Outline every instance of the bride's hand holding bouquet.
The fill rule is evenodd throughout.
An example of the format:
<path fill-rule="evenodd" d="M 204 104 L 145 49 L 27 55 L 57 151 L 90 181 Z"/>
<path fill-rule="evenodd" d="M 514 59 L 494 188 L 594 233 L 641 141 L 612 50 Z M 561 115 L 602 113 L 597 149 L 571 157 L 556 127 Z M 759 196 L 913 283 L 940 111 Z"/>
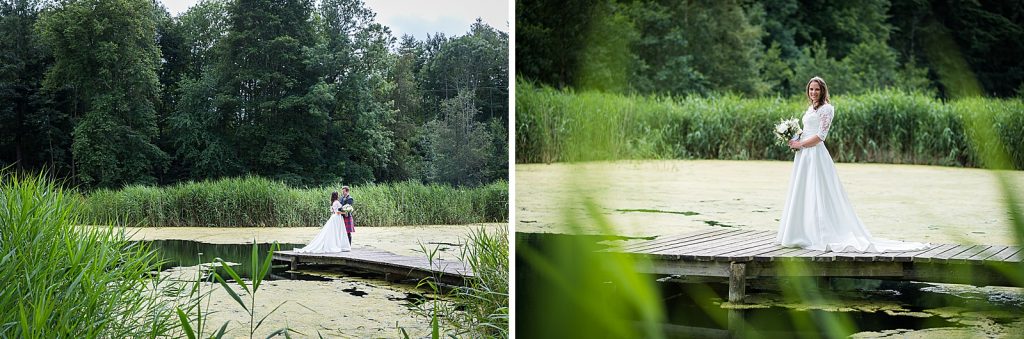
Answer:
<path fill-rule="evenodd" d="M 800 125 L 799 120 L 794 118 L 795 119 L 784 120 L 775 126 L 773 132 L 777 139 L 781 141 L 786 142 L 791 149 L 796 149 L 800 147 L 794 143 L 797 143 L 802 132 Z"/>

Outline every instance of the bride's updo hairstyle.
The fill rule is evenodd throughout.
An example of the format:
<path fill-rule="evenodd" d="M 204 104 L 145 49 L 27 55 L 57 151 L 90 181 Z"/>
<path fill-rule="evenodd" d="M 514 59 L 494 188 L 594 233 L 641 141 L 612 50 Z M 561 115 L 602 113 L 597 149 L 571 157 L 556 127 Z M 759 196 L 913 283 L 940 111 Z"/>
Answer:
<path fill-rule="evenodd" d="M 339 199 L 339 194 L 336 190 L 335 192 L 332 192 L 331 197 L 331 202 L 338 201 Z"/>
<path fill-rule="evenodd" d="M 815 76 L 810 79 L 807 84 L 805 90 L 805 94 L 809 101 L 810 105 L 813 105 L 814 109 L 816 109 L 825 104 L 830 102 L 829 91 L 827 86 L 825 82 L 821 77 Z M 817 82 L 821 89 L 820 102 L 816 103 L 811 98 L 809 92 L 809 87 L 812 82 Z"/>

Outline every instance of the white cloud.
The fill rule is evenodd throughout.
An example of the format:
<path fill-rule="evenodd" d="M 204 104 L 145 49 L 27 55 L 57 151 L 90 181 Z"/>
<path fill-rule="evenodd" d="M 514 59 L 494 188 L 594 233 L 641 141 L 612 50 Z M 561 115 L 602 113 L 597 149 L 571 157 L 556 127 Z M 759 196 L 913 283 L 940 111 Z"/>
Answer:
<path fill-rule="evenodd" d="M 421 40 L 425 38 L 428 33 L 432 35 L 438 32 L 443 32 L 446 36 L 462 35 L 468 32 L 470 26 L 477 18 L 481 18 L 483 22 L 501 31 L 508 32 L 509 12 L 509 0 L 364 0 L 367 6 L 377 13 L 377 22 L 390 27 L 394 36 L 399 37 L 405 34 L 410 34 Z"/>
<path fill-rule="evenodd" d="M 164 6 L 169 11 L 172 16 L 177 16 L 185 12 L 189 8 L 199 2 L 199 0 L 159 0 Z"/>
<path fill-rule="evenodd" d="M 448 36 L 462 35 L 468 32 L 470 26 L 477 18 L 481 18 L 483 22 L 499 30 L 507 32 L 510 19 L 509 12 L 509 0 L 364 0 L 366 5 L 377 14 L 376 21 L 391 28 L 394 37 L 400 37 L 404 34 L 414 35 L 418 39 L 425 39 L 428 33 L 432 35 L 440 31 Z M 160 0 L 173 16 L 178 16 L 200 0 Z"/>

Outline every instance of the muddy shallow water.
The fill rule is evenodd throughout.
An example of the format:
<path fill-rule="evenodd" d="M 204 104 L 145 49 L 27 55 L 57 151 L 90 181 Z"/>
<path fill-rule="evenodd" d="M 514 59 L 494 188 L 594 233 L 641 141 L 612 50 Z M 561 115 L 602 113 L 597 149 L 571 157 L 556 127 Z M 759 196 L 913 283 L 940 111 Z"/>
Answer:
<path fill-rule="evenodd" d="M 298 271 L 289 271 L 283 265 L 273 270 L 256 294 L 256 321 L 283 302 L 282 306 L 256 330 L 256 337 L 265 337 L 273 331 L 287 326 L 302 333 L 291 336 L 318 338 L 318 333 L 327 338 L 402 338 L 401 327 L 412 337 L 430 336 L 430 320 L 413 314 L 410 310 L 414 303 L 433 296 L 416 287 L 416 281 L 387 282 L 379 274 L 322 266 L 301 266 Z M 130 228 L 133 240 L 148 241 L 170 261 L 161 275 L 177 281 L 195 281 L 203 264 L 210 264 L 215 256 L 247 266 L 253 238 L 261 245 L 261 250 L 269 246 L 265 243 L 278 241 L 284 250 L 306 243 L 316 235 L 318 228 Z M 421 244 L 430 249 L 437 248 L 441 258 L 457 258 L 465 240 L 474 229 L 484 228 L 491 232 L 507 227 L 507 224 L 475 224 L 471 225 L 452 225 L 358 228 L 354 237 L 355 249 L 371 247 L 409 256 L 421 256 Z M 206 334 L 216 331 L 225 321 L 229 322 L 228 338 L 248 337 L 249 315 L 217 284 L 203 284 L 203 289 L 213 291 L 209 306 L 214 311 L 207 318 Z M 198 255 L 201 251 L 203 258 L 200 263 Z M 248 300 L 247 295 L 241 295 L 243 300 Z"/>

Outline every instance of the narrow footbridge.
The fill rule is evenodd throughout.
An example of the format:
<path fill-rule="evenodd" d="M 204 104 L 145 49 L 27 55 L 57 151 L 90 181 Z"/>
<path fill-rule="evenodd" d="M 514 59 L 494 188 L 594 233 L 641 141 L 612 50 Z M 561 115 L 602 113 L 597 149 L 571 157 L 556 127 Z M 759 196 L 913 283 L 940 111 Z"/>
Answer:
<path fill-rule="evenodd" d="M 359 269 L 372 272 L 383 273 L 386 280 L 397 280 L 407 278 L 420 279 L 430 277 L 447 284 L 462 285 L 466 279 L 473 276 L 472 270 L 460 261 L 435 259 L 432 262 L 425 257 L 411 257 L 371 248 L 361 247 L 348 252 L 328 253 L 296 253 L 292 251 L 280 251 L 273 254 L 273 260 L 288 262 L 292 270 L 297 269 L 300 264 L 334 265 Z"/>
<path fill-rule="evenodd" d="M 1020 273 L 1024 266 L 1024 254 L 1019 246 L 950 244 L 939 244 L 926 250 L 906 252 L 866 253 L 838 253 L 782 247 L 774 244 L 776 232 L 729 229 L 713 229 L 631 243 L 605 251 L 631 254 L 644 258 L 637 269 L 642 273 L 699 277 L 720 277 L 729 279 L 729 302 L 743 302 L 747 279 L 794 276 L 827 277 L 849 277 L 965 284 L 981 286 L 1015 286 L 1007 277 L 1007 273 Z"/>

